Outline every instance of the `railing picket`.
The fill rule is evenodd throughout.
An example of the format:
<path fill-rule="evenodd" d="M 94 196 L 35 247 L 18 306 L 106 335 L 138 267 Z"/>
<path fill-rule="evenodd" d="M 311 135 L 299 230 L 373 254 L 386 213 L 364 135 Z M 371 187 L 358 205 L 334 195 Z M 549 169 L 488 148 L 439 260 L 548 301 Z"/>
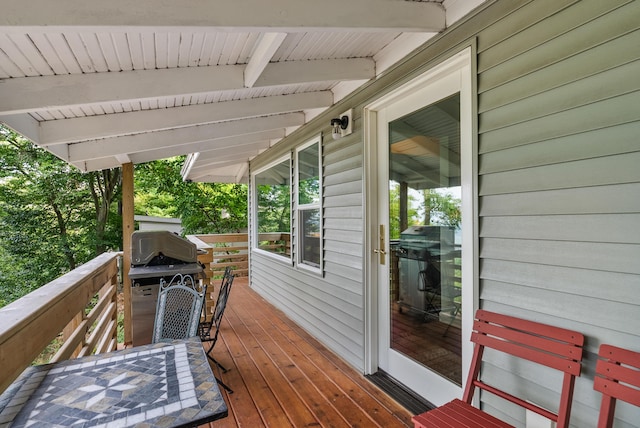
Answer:
<path fill-rule="evenodd" d="M 92 260 L 22 298 L 0 309 L 0 365 L 3 369 L 3 376 L 0 380 L 0 392 L 4 391 L 17 376 L 58 336 L 62 336 L 64 341 L 62 347 L 53 358 L 58 360 L 73 357 L 76 349 L 88 346 L 94 353 L 113 347 L 117 340 L 117 315 L 116 311 L 118 266 L 117 262 L 120 253 L 103 253 Z M 91 312 L 85 316 L 84 312 L 95 296 L 102 296 Z M 89 340 L 85 339 L 86 334 L 96 322 Z M 96 348 L 96 344 L 109 344 Z"/>

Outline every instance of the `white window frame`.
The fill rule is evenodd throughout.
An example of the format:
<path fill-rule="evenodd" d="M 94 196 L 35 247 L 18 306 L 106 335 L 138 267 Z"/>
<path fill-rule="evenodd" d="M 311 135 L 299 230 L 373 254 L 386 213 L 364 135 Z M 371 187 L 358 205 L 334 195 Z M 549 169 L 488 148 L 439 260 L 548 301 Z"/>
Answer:
<path fill-rule="evenodd" d="M 259 248 L 259 242 L 258 192 L 258 187 L 256 183 L 256 177 L 261 173 L 285 161 L 289 163 L 289 214 L 289 233 L 290 239 L 293 239 L 292 224 L 293 226 L 293 204 L 291 180 L 292 164 L 291 154 L 289 153 L 258 169 L 251 174 L 252 193 L 252 219 L 251 223 L 252 229 L 252 250 L 256 252 L 279 261 L 293 264 L 293 250 L 288 257 L 269 251 Z"/>
<path fill-rule="evenodd" d="M 295 149 L 294 170 L 294 202 L 296 227 L 295 229 L 296 241 L 295 254 L 296 266 L 301 269 L 308 270 L 315 273 L 322 274 L 324 266 L 324 254 L 323 250 L 324 246 L 323 207 L 323 171 L 322 166 L 323 153 L 322 136 L 318 135 Z M 319 193 L 317 202 L 305 204 L 300 204 L 300 173 L 300 163 L 299 156 L 302 151 L 316 144 L 318 145 L 318 179 Z M 303 211 L 318 209 L 319 215 L 319 265 L 317 266 L 309 263 L 303 260 L 303 252 L 302 250 L 304 242 L 303 225 Z"/>

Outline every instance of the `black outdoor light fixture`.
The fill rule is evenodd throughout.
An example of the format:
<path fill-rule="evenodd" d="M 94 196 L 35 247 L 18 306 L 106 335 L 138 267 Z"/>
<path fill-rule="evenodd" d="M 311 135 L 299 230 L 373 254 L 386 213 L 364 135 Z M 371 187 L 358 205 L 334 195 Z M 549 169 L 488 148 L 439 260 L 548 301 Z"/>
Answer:
<path fill-rule="evenodd" d="M 340 139 L 342 136 L 342 131 L 347 130 L 349 123 L 349 116 L 344 115 L 339 118 L 335 118 L 331 119 L 332 132 L 332 136 L 334 140 Z"/>

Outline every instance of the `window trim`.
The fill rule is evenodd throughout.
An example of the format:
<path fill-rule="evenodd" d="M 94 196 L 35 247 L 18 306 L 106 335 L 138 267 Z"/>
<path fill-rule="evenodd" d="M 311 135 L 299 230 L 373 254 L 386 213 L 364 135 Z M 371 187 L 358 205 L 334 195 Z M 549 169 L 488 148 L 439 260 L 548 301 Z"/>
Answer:
<path fill-rule="evenodd" d="M 292 214 L 295 219 L 295 264 L 297 268 L 321 275 L 324 271 L 324 226 L 323 215 L 324 211 L 323 172 L 323 154 L 322 133 L 314 137 L 294 149 L 294 196 L 292 199 L 294 206 L 292 210 Z M 317 203 L 300 205 L 299 201 L 299 153 L 313 145 L 318 144 L 318 177 L 319 197 Z M 316 208 L 319 212 L 319 230 L 320 234 L 319 239 L 319 266 L 315 266 L 305 262 L 302 258 L 303 252 L 301 251 L 303 243 L 302 224 L 302 211 Z"/>
<path fill-rule="evenodd" d="M 293 166 L 291 152 L 276 159 L 264 166 L 257 169 L 251 173 L 251 180 L 252 190 L 251 194 L 252 202 L 252 218 L 251 222 L 252 234 L 252 240 L 251 249 L 256 252 L 262 255 L 273 258 L 274 260 L 292 265 L 294 261 L 293 250 L 288 257 L 269 251 L 264 250 L 259 248 L 258 213 L 258 189 L 256 183 L 256 177 L 261 173 L 268 170 L 281 163 L 287 161 L 289 165 L 289 232 L 290 240 L 293 236 L 292 226 L 293 224 L 293 209 L 292 186 L 292 172 Z"/>

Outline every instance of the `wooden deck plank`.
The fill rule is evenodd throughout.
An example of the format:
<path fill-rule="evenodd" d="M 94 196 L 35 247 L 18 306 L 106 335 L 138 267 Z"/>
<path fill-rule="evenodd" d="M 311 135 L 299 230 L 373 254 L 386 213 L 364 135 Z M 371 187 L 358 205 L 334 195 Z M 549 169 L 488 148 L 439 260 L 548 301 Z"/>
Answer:
<path fill-rule="evenodd" d="M 228 394 L 224 391 L 226 404 L 229 408 L 229 417 L 220 421 L 216 422 L 215 427 L 227 427 L 231 428 L 248 425 L 251 426 L 260 426 L 264 424 L 262 418 L 258 409 L 249 390 L 246 386 L 238 368 L 239 366 L 248 368 L 252 363 L 248 355 L 245 353 L 238 355 L 233 359 L 229 353 L 227 346 L 235 347 L 231 344 L 226 344 L 219 340 L 216 346 L 215 353 L 216 357 L 229 371 L 223 376 L 218 372 L 218 378 L 224 378 L 225 383 L 232 386 L 234 394 Z M 252 370 L 246 370 L 249 374 Z M 237 345 L 238 349 L 242 345 Z M 215 371 L 218 367 L 213 367 Z M 233 340 L 233 336 L 229 339 Z"/>
<path fill-rule="evenodd" d="M 295 399 L 296 391 L 291 387 L 291 383 L 283 375 L 277 364 L 277 360 L 274 360 L 274 355 L 270 355 L 266 352 L 263 344 L 255 336 L 260 328 L 254 317 L 259 316 L 254 309 L 249 313 L 245 311 L 236 313 L 233 307 L 227 316 L 229 321 L 238 335 L 243 335 L 244 345 L 250 352 L 250 356 L 255 366 L 279 405 L 281 410 L 293 426 L 306 426 L 313 425 L 317 422 L 314 416 L 305 405 L 305 403 Z"/>
<path fill-rule="evenodd" d="M 250 288 L 245 277 L 238 277 L 234 282 L 222 326 L 221 336 L 212 355 L 230 370 L 222 374 L 217 367 L 212 366 L 217 375 L 234 390 L 233 394 L 223 393 L 229 409 L 229 416 L 225 419 L 208 424 L 203 427 L 284 427 L 288 426 L 351 427 L 373 426 L 382 427 L 403 427 L 412 426 L 410 413 L 348 364 L 335 355 L 278 310 L 269 304 Z"/>
<path fill-rule="evenodd" d="M 259 416 L 259 420 L 264 424 L 268 421 L 275 426 L 292 426 L 285 413 L 269 385 L 264 378 L 251 353 L 258 351 L 246 346 L 247 332 L 235 327 L 226 329 L 223 333 L 224 343 L 228 346 L 236 366 L 232 368 L 221 361 L 231 371 L 219 375 L 235 392 L 229 397 L 233 400 L 226 403 L 233 407 L 234 403 L 240 402 L 243 407 L 248 404 L 242 401 L 249 399 L 253 402 Z M 233 410 L 240 427 L 245 421 L 245 412 Z M 244 388 L 236 391 L 236 385 Z M 245 390 L 249 397 L 244 397 Z M 223 322 L 228 321 L 228 316 Z M 240 379 L 241 385 L 237 384 Z"/>
<path fill-rule="evenodd" d="M 333 405 L 346 419 L 349 426 L 359 426 L 368 425 L 385 427 L 390 426 L 397 422 L 386 417 L 387 413 L 378 411 L 379 403 L 371 396 L 369 391 L 362 391 L 362 384 L 354 383 L 353 376 L 361 377 L 360 373 L 355 373 L 347 364 L 337 358 L 313 338 L 301 336 L 296 331 L 292 331 L 288 334 L 293 337 L 294 342 L 305 358 L 298 363 L 305 370 L 309 372 L 317 371 L 324 376 L 315 382 L 331 401 Z"/>
<path fill-rule="evenodd" d="M 280 374 L 288 382 L 288 386 L 299 400 L 289 400 L 289 404 L 293 407 L 304 405 L 304 411 L 312 413 L 314 420 L 308 424 L 320 425 L 320 421 L 330 426 L 339 426 L 346 423 L 340 414 L 331 407 L 331 403 L 324 397 L 320 393 L 315 385 L 315 380 L 307 374 L 296 364 L 296 360 L 300 357 L 300 353 L 280 330 L 261 313 L 257 317 L 254 307 L 249 311 L 245 306 L 241 317 L 251 326 L 254 333 L 254 340 L 262 339 L 259 344 L 269 356 L 271 361 L 278 369 Z M 288 400 L 287 396 L 283 396 L 282 400 Z"/>

